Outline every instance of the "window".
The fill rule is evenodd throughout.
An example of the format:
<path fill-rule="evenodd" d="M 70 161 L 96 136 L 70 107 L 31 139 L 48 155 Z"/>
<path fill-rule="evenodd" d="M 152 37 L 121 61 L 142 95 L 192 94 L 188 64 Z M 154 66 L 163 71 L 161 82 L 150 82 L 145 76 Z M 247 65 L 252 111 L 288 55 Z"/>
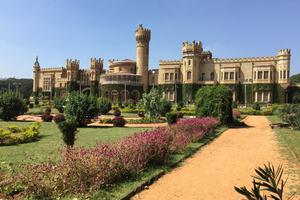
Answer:
<path fill-rule="evenodd" d="M 280 71 L 280 79 L 282 79 L 282 71 Z"/>
<path fill-rule="evenodd" d="M 230 80 L 234 80 L 234 72 L 230 72 Z"/>
<path fill-rule="evenodd" d="M 261 80 L 262 78 L 262 71 L 258 71 L 258 79 Z"/>
<path fill-rule="evenodd" d="M 188 71 L 187 74 L 187 80 L 191 80 L 191 71 Z"/>
<path fill-rule="evenodd" d="M 273 71 L 270 71 L 270 80 L 274 79 L 273 78 Z"/>
<path fill-rule="evenodd" d="M 174 101 L 174 93 L 175 92 L 171 91 L 169 93 L 169 98 L 167 98 L 171 101 Z"/>
<path fill-rule="evenodd" d="M 224 80 L 228 80 L 228 72 L 224 72 Z"/>
<path fill-rule="evenodd" d="M 165 80 L 169 80 L 169 73 L 165 73 Z"/>
<path fill-rule="evenodd" d="M 51 91 L 52 87 L 51 89 L 51 78 L 50 77 L 46 77 L 44 78 L 43 89 L 45 91 Z"/>
<path fill-rule="evenodd" d="M 170 73 L 170 80 L 173 81 L 174 77 L 174 73 Z"/>
<path fill-rule="evenodd" d="M 269 72 L 268 71 L 264 71 L 264 79 L 268 79 Z"/>
<path fill-rule="evenodd" d="M 201 80 L 205 80 L 205 73 L 202 73 L 201 76 Z"/>
<path fill-rule="evenodd" d="M 188 64 L 190 67 L 191 63 L 191 60 L 188 60 Z"/>
<path fill-rule="evenodd" d="M 268 92 L 263 92 L 263 102 L 268 102 Z"/>
<path fill-rule="evenodd" d="M 256 73 L 258 72 L 254 71 L 254 80 L 256 80 Z"/>
<path fill-rule="evenodd" d="M 214 72 L 211 72 L 210 75 L 210 80 L 214 80 Z"/>
<path fill-rule="evenodd" d="M 284 70 L 283 73 L 283 79 L 286 79 L 286 70 Z"/>
<path fill-rule="evenodd" d="M 175 74 L 175 80 L 179 79 L 178 78 L 178 74 L 176 72 Z"/>
<path fill-rule="evenodd" d="M 262 100 L 262 92 L 257 92 L 257 102 L 261 102 Z"/>

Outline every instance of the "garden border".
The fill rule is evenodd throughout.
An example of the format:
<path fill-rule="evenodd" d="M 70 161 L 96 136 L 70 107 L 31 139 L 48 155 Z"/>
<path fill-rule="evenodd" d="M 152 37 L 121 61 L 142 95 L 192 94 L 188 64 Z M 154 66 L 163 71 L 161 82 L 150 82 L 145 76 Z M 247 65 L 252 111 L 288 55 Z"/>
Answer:
<path fill-rule="evenodd" d="M 202 147 L 207 145 L 213 141 L 217 138 L 227 130 L 230 128 L 222 126 L 221 126 L 219 126 L 224 128 L 224 130 L 222 130 L 219 132 L 215 132 L 214 137 L 210 138 L 211 137 L 203 138 L 204 142 L 198 147 L 196 148 L 190 153 L 186 155 L 182 158 L 176 162 L 169 165 L 168 168 L 169 169 L 165 169 L 160 172 L 156 174 L 155 174 L 146 180 L 134 189 L 126 194 L 122 197 L 121 196 L 120 200 L 130 200 L 131 197 L 144 190 L 145 188 L 146 187 L 151 185 L 157 180 L 168 172 L 170 172 L 168 170 L 176 168 L 177 166 L 188 158 L 190 157 L 200 150 L 201 150 Z"/>

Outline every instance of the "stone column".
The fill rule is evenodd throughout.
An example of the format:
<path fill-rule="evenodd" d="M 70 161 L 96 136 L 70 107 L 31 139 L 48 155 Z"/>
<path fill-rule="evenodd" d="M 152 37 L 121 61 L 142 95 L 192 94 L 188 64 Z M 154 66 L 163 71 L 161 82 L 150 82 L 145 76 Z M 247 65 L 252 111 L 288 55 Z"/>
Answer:
<path fill-rule="evenodd" d="M 257 102 L 257 99 L 258 95 L 256 90 L 255 95 L 255 102 Z"/>

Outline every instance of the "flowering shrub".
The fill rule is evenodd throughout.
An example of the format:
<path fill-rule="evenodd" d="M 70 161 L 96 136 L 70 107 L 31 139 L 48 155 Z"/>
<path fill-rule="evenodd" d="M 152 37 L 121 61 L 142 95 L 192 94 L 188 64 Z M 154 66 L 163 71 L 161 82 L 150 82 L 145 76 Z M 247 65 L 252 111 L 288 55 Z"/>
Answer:
<path fill-rule="evenodd" d="M 162 128 L 137 133 L 115 143 L 104 143 L 92 148 L 64 148 L 62 161 L 56 164 L 51 162 L 40 164 L 30 165 L 26 165 L 13 180 L 24 186 L 23 193 L 28 196 L 38 199 L 58 198 L 68 195 L 75 195 L 90 194 L 99 189 L 126 179 L 134 177 L 144 170 L 149 166 L 158 165 L 168 162 L 171 153 L 181 151 L 186 149 L 188 144 L 192 141 L 200 140 L 206 134 L 211 133 L 214 127 L 220 123 L 215 118 L 207 117 L 205 118 L 181 119 L 177 124 Z"/>
<path fill-rule="evenodd" d="M 24 143 L 31 142 L 37 140 L 39 136 L 39 132 L 38 130 L 40 126 L 40 124 L 36 122 L 31 125 L 27 127 L 23 128 L 21 128 L 17 126 L 10 126 L 3 128 L 0 129 L 0 146 L 3 145 L 10 145 Z"/>

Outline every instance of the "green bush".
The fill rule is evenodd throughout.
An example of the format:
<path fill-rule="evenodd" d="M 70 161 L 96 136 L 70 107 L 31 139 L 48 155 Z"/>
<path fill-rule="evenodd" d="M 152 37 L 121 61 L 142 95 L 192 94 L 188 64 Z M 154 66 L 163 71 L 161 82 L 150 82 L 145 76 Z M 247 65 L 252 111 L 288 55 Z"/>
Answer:
<path fill-rule="evenodd" d="M 126 122 L 125 119 L 121 116 L 115 116 L 112 121 L 114 127 L 124 127 Z"/>
<path fill-rule="evenodd" d="M 166 113 L 166 116 L 168 124 L 175 124 L 177 121 L 177 114 L 175 113 L 170 112 Z"/>
<path fill-rule="evenodd" d="M 84 94 L 77 92 L 74 92 L 70 93 L 66 100 L 66 104 L 64 112 L 65 114 L 66 119 L 72 119 L 74 118 L 77 123 L 78 126 L 86 126 L 93 119 L 99 114 L 99 111 L 96 97 L 92 96 L 88 96 Z"/>
<path fill-rule="evenodd" d="M 259 103 L 257 102 L 255 102 L 252 106 L 253 109 L 259 111 L 261 110 L 261 107 Z"/>
<path fill-rule="evenodd" d="M 66 102 L 66 97 L 56 97 L 54 101 L 54 108 L 55 108 L 61 113 L 65 112 L 64 111 L 64 109 Z"/>
<path fill-rule="evenodd" d="M 167 113 L 171 111 L 172 106 L 171 102 L 163 98 L 160 103 L 161 105 L 161 109 L 160 114 L 161 116 L 165 116 L 166 114 Z"/>
<path fill-rule="evenodd" d="M 165 121 L 165 120 L 157 118 L 156 118 L 144 117 L 146 118 L 136 119 L 127 120 L 127 123 L 132 124 L 142 124 L 157 123 L 164 123 Z"/>
<path fill-rule="evenodd" d="M 62 138 L 64 142 L 67 146 L 73 146 L 76 138 L 75 138 L 77 131 L 77 123 L 75 119 L 68 119 L 68 120 L 57 123 L 58 127 L 62 134 Z"/>
<path fill-rule="evenodd" d="M 207 116 L 218 117 L 222 124 L 229 124 L 233 122 L 232 109 L 232 93 L 230 89 L 226 86 L 224 85 L 217 85 L 213 86 L 207 86 L 200 88 L 197 92 L 195 101 L 196 109 L 196 115 L 199 116 Z"/>
<path fill-rule="evenodd" d="M 10 126 L 2 128 L 0 128 L 0 146 L 3 145 L 11 145 L 23 143 L 26 143 L 38 140 L 39 136 L 39 131 L 40 123 L 36 122 L 35 122 L 30 125 L 31 126 L 26 127 Z"/>
<path fill-rule="evenodd" d="M 283 110 L 282 111 L 282 119 L 283 121 L 288 123 L 289 125 L 295 129 L 300 130 L 300 105 L 298 104 L 291 104 L 293 105 L 289 105 L 285 106 Z"/>
<path fill-rule="evenodd" d="M 292 99 L 292 103 L 297 104 L 299 104 L 300 102 L 300 92 L 296 92 L 293 96 Z"/>
<path fill-rule="evenodd" d="M 17 94 L 9 92 L 7 92 L 0 95 L 0 119 L 4 120 L 5 121 L 9 121 L 14 119 L 18 116 L 24 114 L 28 109 L 27 105 L 24 102 Z"/>
<path fill-rule="evenodd" d="M 108 113 L 112 108 L 111 102 L 106 98 L 102 97 L 100 97 L 99 99 L 98 97 L 98 101 L 99 113 L 102 115 L 104 115 Z"/>

